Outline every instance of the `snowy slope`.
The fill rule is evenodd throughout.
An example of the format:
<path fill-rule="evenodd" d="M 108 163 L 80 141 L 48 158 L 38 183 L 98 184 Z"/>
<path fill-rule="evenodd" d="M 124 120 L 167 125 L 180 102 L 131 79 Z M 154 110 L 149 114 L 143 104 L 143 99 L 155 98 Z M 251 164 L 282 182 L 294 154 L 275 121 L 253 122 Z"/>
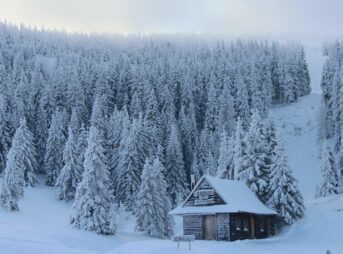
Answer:
<path fill-rule="evenodd" d="M 25 197 L 20 203 L 21 211 L 17 213 L 7 213 L 0 210 L 0 239 L 1 253 L 11 254 L 32 253 L 38 254 L 49 253 L 53 254 L 61 253 L 74 254 L 85 253 L 98 253 L 115 254 L 119 253 L 162 254 L 197 253 L 201 254 L 214 253 L 220 254 L 228 253 L 283 254 L 296 253 L 323 254 L 328 248 L 334 253 L 343 253 L 343 242 L 340 238 L 343 226 L 343 196 L 314 200 L 314 191 L 319 179 L 319 166 L 317 136 L 317 115 L 320 95 L 311 95 L 301 99 L 298 103 L 283 107 L 275 108 L 271 114 L 277 125 L 282 129 L 290 164 L 299 182 L 300 187 L 304 194 L 307 208 L 305 218 L 291 227 L 286 229 L 277 236 L 269 239 L 261 240 L 249 240 L 232 242 L 198 241 L 194 242 L 190 252 L 186 244 L 182 244 L 181 248 L 177 250 L 176 243 L 168 240 L 160 240 L 146 237 L 141 234 L 133 232 L 133 227 L 128 227 L 124 233 L 122 229 L 114 236 L 102 236 L 89 232 L 82 231 L 71 228 L 68 221 L 71 211 L 70 205 L 55 199 L 55 188 L 40 186 L 26 190 Z"/>
<path fill-rule="evenodd" d="M 311 94 L 311 95 L 300 98 L 298 102 L 287 106 L 274 108 L 270 115 L 274 122 L 281 132 L 285 145 L 286 153 L 289 158 L 289 163 L 290 167 L 293 171 L 296 178 L 299 182 L 300 189 L 304 196 L 306 201 L 314 198 L 315 191 L 316 187 L 320 180 L 320 164 L 318 144 L 318 116 L 320 105 L 320 94 Z"/>
<path fill-rule="evenodd" d="M 68 222 L 71 212 L 71 204 L 55 200 L 56 190 L 57 189 L 41 185 L 34 188 L 29 188 L 25 190 L 25 196 L 20 202 L 20 212 L 16 212 L 8 213 L 0 210 L 0 253 L 12 254 L 13 253 L 33 253 L 37 254 L 44 253 L 54 254 L 61 253 L 95 253 L 111 250 L 120 245 L 127 242 L 149 239 L 141 234 L 121 232 L 115 236 L 103 236 L 90 232 L 73 229 Z M 132 225 L 129 231 L 133 232 Z"/>

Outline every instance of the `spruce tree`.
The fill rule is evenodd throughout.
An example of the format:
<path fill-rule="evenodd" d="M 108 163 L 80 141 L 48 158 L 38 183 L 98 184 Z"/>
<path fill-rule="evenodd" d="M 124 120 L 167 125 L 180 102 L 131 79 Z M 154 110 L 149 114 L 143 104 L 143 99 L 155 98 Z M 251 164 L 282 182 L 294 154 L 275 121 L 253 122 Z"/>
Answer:
<path fill-rule="evenodd" d="M 218 162 L 217 176 L 224 179 L 234 179 L 234 165 L 233 161 L 234 157 L 233 144 L 232 140 L 227 134 L 225 130 L 221 135 L 220 154 Z"/>
<path fill-rule="evenodd" d="M 120 155 L 121 151 L 124 147 L 124 140 L 126 140 L 129 127 L 130 127 L 130 122 L 128 114 L 126 110 L 119 111 L 115 109 L 109 121 L 108 126 L 108 138 L 109 160 L 110 178 L 113 185 L 114 194 L 116 193 L 116 189 L 118 184 L 119 172 Z"/>
<path fill-rule="evenodd" d="M 171 219 L 168 213 L 171 208 L 171 203 L 168 196 L 167 189 L 167 183 L 164 177 L 163 173 L 165 169 L 157 156 L 152 162 L 151 159 L 147 159 L 144 166 L 141 179 L 142 180 L 137 197 L 137 206 L 136 210 L 137 222 L 137 228 L 141 231 L 145 231 L 148 235 L 161 238 L 168 237 L 171 235 Z"/>
<path fill-rule="evenodd" d="M 19 210 L 18 202 L 19 198 L 23 197 L 24 191 L 24 185 L 28 184 L 32 185 L 36 183 L 36 179 L 33 172 L 34 170 L 34 151 L 31 146 L 32 145 L 29 141 L 30 136 L 26 126 L 26 122 L 24 118 L 22 118 L 19 127 L 16 131 L 14 137 L 12 141 L 12 145 L 8 153 L 6 165 L 4 172 L 4 176 L 1 184 L 0 195 L 0 201 L 1 205 L 5 210 L 10 211 L 15 211 Z"/>
<path fill-rule="evenodd" d="M 318 191 L 317 196 L 322 197 L 324 197 L 337 194 L 339 191 L 339 179 L 335 161 L 335 159 L 331 150 L 328 144 L 325 142 L 323 147 L 321 159 L 321 163 L 322 181 L 318 189 Z"/>
<path fill-rule="evenodd" d="M 79 229 L 83 229 L 101 234 L 112 234 L 115 232 L 115 228 L 111 227 L 111 223 L 113 214 L 112 213 L 109 186 L 109 173 L 106 162 L 103 145 L 104 142 L 98 130 L 95 126 L 91 126 L 89 131 L 88 146 L 85 155 L 84 168 L 85 170 L 82 177 L 82 181 L 77 188 L 75 198 L 73 205 L 73 213 L 70 221 L 73 226 Z"/>
<path fill-rule="evenodd" d="M 277 139 L 277 144 L 275 148 L 275 155 L 274 162 L 270 170 L 270 180 L 268 188 L 268 198 L 266 202 L 267 205 L 278 212 L 281 217 L 282 215 L 283 221 L 287 224 L 292 224 L 298 219 L 303 218 L 305 207 L 304 209 L 303 198 L 297 186 L 297 181 L 293 176 L 288 164 L 286 156 L 284 154 L 284 150 L 282 142 L 279 136 Z"/>
<path fill-rule="evenodd" d="M 243 159 L 245 148 L 245 142 L 244 140 L 245 134 L 241 120 L 238 118 L 236 125 L 235 136 L 234 134 L 234 139 L 233 154 L 234 152 L 233 159 L 233 167 L 234 165 L 233 179 L 239 179 L 239 175 L 243 170 Z"/>
<path fill-rule="evenodd" d="M 82 124 L 81 128 L 80 133 L 77 139 L 76 150 L 76 160 L 77 168 L 81 169 L 81 176 L 84 171 L 83 163 L 84 161 L 84 157 L 87 147 L 88 131 Z"/>
<path fill-rule="evenodd" d="M 265 200 L 267 194 L 266 189 L 268 185 L 269 177 L 269 165 L 266 163 L 269 159 L 266 147 L 266 140 L 264 134 L 264 126 L 262 121 L 257 110 L 254 110 L 252 116 L 252 120 L 248 131 L 244 139 L 245 144 L 244 153 L 242 160 L 242 169 L 238 175 L 239 179 L 244 181 L 248 186 L 261 200 Z"/>
<path fill-rule="evenodd" d="M 64 165 L 61 172 L 56 180 L 56 184 L 54 184 L 58 187 L 57 194 L 57 198 L 61 200 L 70 201 L 74 199 L 76 191 L 77 186 L 81 180 L 82 168 L 78 161 L 76 150 L 77 142 L 74 131 L 70 125 L 68 132 L 68 137 L 63 153 L 63 157 Z"/>
<path fill-rule="evenodd" d="M 12 144 L 11 150 L 15 153 L 16 159 L 18 161 L 21 172 L 22 170 L 23 181 L 24 185 L 34 186 L 38 182 L 35 175 L 37 163 L 36 162 L 36 152 L 33 139 L 33 136 L 27 126 L 26 119 L 21 117 L 20 125 L 16 131 L 13 139 Z"/>
<path fill-rule="evenodd" d="M 6 167 L 4 172 L 4 176 L 1 188 L 0 196 L 1 204 L 6 210 L 11 211 L 19 210 L 18 205 L 18 199 L 23 196 L 23 187 L 26 185 L 34 186 L 37 182 L 35 175 L 35 169 L 36 165 L 35 156 L 35 148 L 33 142 L 33 136 L 27 127 L 25 118 L 20 119 L 20 125 L 16 131 L 12 141 L 12 145 L 8 153 L 7 158 Z"/>
<path fill-rule="evenodd" d="M 118 180 L 117 191 L 116 191 L 118 200 L 128 207 L 129 210 L 134 211 L 135 196 L 136 196 L 139 188 L 140 182 L 140 178 L 143 167 L 145 160 L 150 154 L 153 150 L 150 138 L 144 128 L 141 117 L 138 119 L 134 119 L 130 127 L 128 134 L 124 134 L 126 138 L 121 140 L 120 161 L 119 160 L 118 171 L 119 175 Z"/>
<path fill-rule="evenodd" d="M 186 177 L 185 173 L 182 153 L 181 146 L 179 138 L 179 133 L 176 125 L 172 124 L 170 133 L 167 144 L 166 153 L 166 178 L 168 185 L 168 192 L 171 198 L 172 204 L 174 205 L 186 196 L 188 191 L 187 186 Z"/>
<path fill-rule="evenodd" d="M 57 177 L 58 177 L 63 166 L 63 150 L 65 143 L 66 138 L 64 131 L 64 114 L 60 111 L 56 111 L 52 117 L 51 124 L 48 133 L 48 137 L 46 147 L 46 153 L 44 159 L 44 166 L 46 173 L 46 184 L 50 186 L 54 186 L 56 182 Z"/>
<path fill-rule="evenodd" d="M 11 138 L 10 127 L 10 123 L 8 117 L 7 108 L 6 110 L 7 105 L 5 97 L 0 94 L 0 174 L 5 168 L 6 164 L 6 160 L 7 154 L 10 148 Z"/>
<path fill-rule="evenodd" d="M 11 150 L 9 151 L 6 166 L 0 188 L 0 205 L 7 211 L 18 211 L 19 207 L 18 202 L 20 197 L 22 197 L 24 192 L 23 187 L 23 173 L 22 162 L 17 155 L 18 151 L 17 152 L 18 145 L 14 139 Z"/>

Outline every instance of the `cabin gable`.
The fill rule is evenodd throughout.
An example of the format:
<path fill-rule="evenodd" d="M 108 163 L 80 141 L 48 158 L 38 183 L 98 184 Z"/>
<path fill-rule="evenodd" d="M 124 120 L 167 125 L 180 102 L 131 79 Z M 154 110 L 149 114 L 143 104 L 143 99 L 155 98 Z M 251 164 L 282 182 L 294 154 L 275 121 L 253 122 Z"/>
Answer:
<path fill-rule="evenodd" d="M 187 199 L 185 203 L 184 202 L 184 206 L 204 206 L 221 205 L 225 204 L 225 203 L 222 198 L 218 195 L 217 191 L 211 186 L 205 178 L 203 178 L 203 179 L 195 188 Z"/>

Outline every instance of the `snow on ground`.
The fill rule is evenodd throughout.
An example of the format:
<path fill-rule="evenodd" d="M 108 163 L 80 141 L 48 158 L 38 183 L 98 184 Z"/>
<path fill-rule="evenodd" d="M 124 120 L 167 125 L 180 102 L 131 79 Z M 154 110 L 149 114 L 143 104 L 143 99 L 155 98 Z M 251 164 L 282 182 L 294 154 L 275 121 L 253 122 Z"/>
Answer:
<path fill-rule="evenodd" d="M 44 253 L 55 254 L 62 253 L 97 253 L 111 250 L 120 245 L 127 242 L 149 239 L 142 234 L 126 232 L 121 232 L 114 236 L 103 236 L 90 232 L 83 231 L 72 228 L 68 222 L 71 212 L 71 205 L 61 201 L 57 201 L 55 197 L 56 188 L 41 185 L 34 188 L 29 188 L 25 190 L 25 196 L 20 202 L 20 212 L 8 213 L 0 210 L 0 253 L 9 254 L 33 253 L 37 254 Z M 130 229 L 126 228 L 123 230 L 134 232 L 132 225 Z"/>
<path fill-rule="evenodd" d="M 300 98 L 298 102 L 286 106 L 274 108 L 270 115 L 278 128 L 281 132 L 285 145 L 286 154 L 289 158 L 289 163 L 290 167 L 293 171 L 296 178 L 299 182 L 300 189 L 306 200 L 312 200 L 314 197 L 316 187 L 320 181 L 320 167 L 318 133 L 318 121 L 320 105 L 320 94 L 311 94 L 311 95 Z"/>

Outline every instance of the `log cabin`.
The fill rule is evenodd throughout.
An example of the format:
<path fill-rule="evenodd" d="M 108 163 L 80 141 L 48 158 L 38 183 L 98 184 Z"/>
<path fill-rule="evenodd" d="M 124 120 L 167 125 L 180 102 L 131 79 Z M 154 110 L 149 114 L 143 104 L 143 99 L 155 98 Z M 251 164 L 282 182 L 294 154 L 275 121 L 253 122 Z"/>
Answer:
<path fill-rule="evenodd" d="M 171 215 L 178 215 L 183 217 L 183 233 L 186 235 L 194 235 L 196 240 L 215 240 L 232 241 L 246 239 L 260 239 L 269 237 L 276 233 L 279 220 L 277 213 L 264 205 L 246 185 L 244 182 L 223 179 L 207 176 L 203 176 L 195 186 L 189 195 L 183 203 L 170 212 Z"/>

